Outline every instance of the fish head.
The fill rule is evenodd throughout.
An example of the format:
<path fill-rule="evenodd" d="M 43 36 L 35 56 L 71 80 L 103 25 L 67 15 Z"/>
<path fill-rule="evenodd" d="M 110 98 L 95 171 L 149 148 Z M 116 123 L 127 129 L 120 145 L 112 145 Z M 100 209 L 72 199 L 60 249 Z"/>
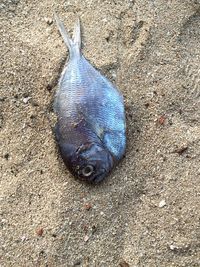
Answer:
<path fill-rule="evenodd" d="M 91 143 L 87 143 L 85 144 L 80 146 L 76 152 L 76 153 L 73 158 L 73 167 L 74 165 L 73 171 L 74 175 L 78 177 L 79 179 L 94 183 L 97 183 L 103 180 L 110 172 L 113 167 L 113 158 L 109 151 L 102 145 L 101 144 Z"/>

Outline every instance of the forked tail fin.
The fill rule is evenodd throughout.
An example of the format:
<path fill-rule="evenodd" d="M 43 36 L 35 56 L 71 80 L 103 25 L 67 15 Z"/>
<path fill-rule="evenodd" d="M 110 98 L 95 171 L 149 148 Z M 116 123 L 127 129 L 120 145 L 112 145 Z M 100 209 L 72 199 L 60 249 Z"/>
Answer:
<path fill-rule="evenodd" d="M 73 38 L 73 39 L 70 38 L 68 33 L 63 23 L 55 13 L 54 15 L 56 22 L 58 28 L 63 39 L 65 44 L 69 50 L 70 55 L 70 59 L 71 58 L 75 56 L 80 56 L 81 52 L 81 37 L 80 22 L 79 17 L 74 27 Z"/>

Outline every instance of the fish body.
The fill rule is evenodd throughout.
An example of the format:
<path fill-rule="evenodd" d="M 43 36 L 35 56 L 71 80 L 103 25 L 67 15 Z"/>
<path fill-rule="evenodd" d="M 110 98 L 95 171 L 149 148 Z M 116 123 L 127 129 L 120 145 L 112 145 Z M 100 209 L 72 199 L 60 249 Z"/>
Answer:
<path fill-rule="evenodd" d="M 59 81 L 59 87 L 55 99 L 54 108 L 57 115 L 56 133 L 56 137 L 61 155 L 64 162 L 72 174 L 80 179 L 92 182 L 98 182 L 104 179 L 122 157 L 125 151 L 126 141 L 125 128 L 125 114 L 124 110 L 123 97 L 119 90 L 107 79 L 91 65 L 81 52 L 81 43 L 80 24 L 79 20 L 75 26 L 73 39 L 70 39 L 67 32 L 59 18 L 56 15 L 56 21 L 60 32 L 69 51 L 69 60 L 65 66 Z"/>

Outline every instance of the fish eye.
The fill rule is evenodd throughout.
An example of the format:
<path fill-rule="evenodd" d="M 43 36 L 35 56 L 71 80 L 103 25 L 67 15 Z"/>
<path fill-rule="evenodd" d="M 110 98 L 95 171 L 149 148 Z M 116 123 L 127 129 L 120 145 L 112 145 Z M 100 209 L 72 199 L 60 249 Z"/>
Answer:
<path fill-rule="evenodd" d="M 82 170 L 82 172 L 83 176 L 87 177 L 91 175 L 93 172 L 94 171 L 94 167 L 92 165 L 89 165 L 85 166 Z"/>

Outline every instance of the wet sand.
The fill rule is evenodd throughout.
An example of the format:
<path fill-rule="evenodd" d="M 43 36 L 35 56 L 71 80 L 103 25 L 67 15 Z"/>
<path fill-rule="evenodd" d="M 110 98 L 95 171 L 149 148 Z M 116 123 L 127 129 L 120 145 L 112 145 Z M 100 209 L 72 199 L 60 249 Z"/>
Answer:
<path fill-rule="evenodd" d="M 1 216 L 1 248 L 0 265 L 19 267 L 43 266 L 62 267 L 68 266 L 109 267 L 119 266 L 126 267 L 200 267 L 200 96 L 200 0 L 164 0 L 100 1 L 96 0 L 76 1 L 38 1 L 3 0 L 0 5 L 1 17 L 1 63 L 0 112 Z M 127 137 L 128 141 L 126 155 L 119 165 L 103 183 L 97 186 L 88 185 L 75 180 L 66 169 L 58 153 L 54 138 L 53 128 L 55 121 L 52 107 L 57 81 L 68 53 L 56 27 L 53 17 L 54 10 L 58 13 L 71 33 L 78 15 L 82 21 L 83 53 L 90 62 L 117 85 L 124 94 L 127 119 Z"/>

